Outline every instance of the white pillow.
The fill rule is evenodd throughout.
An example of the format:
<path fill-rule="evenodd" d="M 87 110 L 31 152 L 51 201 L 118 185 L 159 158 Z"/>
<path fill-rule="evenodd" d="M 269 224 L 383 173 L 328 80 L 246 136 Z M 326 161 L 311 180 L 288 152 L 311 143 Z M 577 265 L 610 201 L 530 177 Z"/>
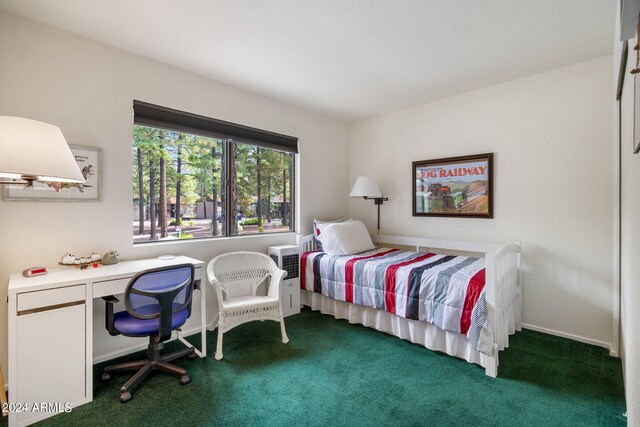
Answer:
<path fill-rule="evenodd" d="M 334 220 L 323 220 L 313 219 L 313 228 L 314 232 L 313 234 L 313 238 L 316 243 L 316 248 L 321 251 L 323 250 L 322 243 L 319 236 L 326 226 L 330 225 L 330 224 L 343 222 L 354 221 L 351 219 L 345 219 L 341 216 Z"/>
<path fill-rule="evenodd" d="M 358 220 L 330 224 L 325 227 L 319 237 L 322 244 L 323 251 L 329 255 L 351 255 L 374 249 L 375 247 L 364 224 Z"/>
<path fill-rule="evenodd" d="M 321 220 L 315 219 L 313 220 L 313 224 L 314 238 L 317 238 L 321 233 L 324 228 L 328 225 L 334 223 L 342 222 L 346 220 L 343 218 L 345 217 L 341 216 L 340 217 L 334 220 Z"/>

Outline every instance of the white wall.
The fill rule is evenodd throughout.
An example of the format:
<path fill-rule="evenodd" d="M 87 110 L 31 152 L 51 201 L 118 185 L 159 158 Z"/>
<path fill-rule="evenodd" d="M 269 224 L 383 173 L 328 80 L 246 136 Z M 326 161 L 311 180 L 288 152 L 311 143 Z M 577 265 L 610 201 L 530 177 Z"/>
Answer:
<path fill-rule="evenodd" d="M 636 64 L 635 51 L 631 48 L 637 43 L 637 39 L 630 39 L 629 44 L 629 52 L 621 101 L 620 144 L 620 155 L 621 191 L 620 196 L 621 234 L 620 245 L 621 267 L 620 285 L 621 297 L 621 343 L 623 347 L 623 361 L 628 419 L 628 426 L 640 426 L 640 281 L 640 240 L 640 225 L 638 220 L 640 216 L 640 154 L 633 154 L 634 138 L 634 84 L 633 77 L 629 72 Z M 617 51 L 613 64 L 616 71 L 619 66 L 619 56 Z"/>
<path fill-rule="evenodd" d="M 338 216 L 347 210 L 347 197 L 335 197 L 348 193 L 347 125 L 340 121 L 309 112 L 80 37 L 0 12 L 0 115 L 20 116 L 52 123 L 60 126 L 69 143 L 99 147 L 103 149 L 103 201 L 98 203 L 0 202 L 0 300 L 5 300 L 9 274 L 34 265 L 54 266 L 62 254 L 68 251 L 80 254 L 118 249 L 124 259 L 150 257 L 166 253 L 181 254 L 207 260 L 220 253 L 233 250 L 265 250 L 268 245 L 294 243 L 294 234 L 155 244 L 132 247 L 132 184 L 131 179 L 132 103 L 135 99 L 298 137 L 300 147 L 298 183 L 298 231 L 311 232 L 311 220 L 315 215 Z M 7 367 L 7 319 L 6 304 L 0 304 L 0 362 Z"/>
<path fill-rule="evenodd" d="M 381 233 L 496 242 L 522 241 L 523 263 L 523 322 L 541 330 L 548 330 L 607 347 L 612 343 L 612 117 L 611 104 L 612 58 L 607 56 L 405 110 L 361 121 L 351 126 L 350 171 L 351 184 L 359 174 L 373 176 L 389 200 L 381 207 Z M 412 217 L 411 161 L 482 153 L 494 152 L 494 219 L 476 219 Z M 353 199 L 349 203 L 351 216 L 365 219 L 371 231 L 375 230 L 376 211 L 372 201 Z"/>

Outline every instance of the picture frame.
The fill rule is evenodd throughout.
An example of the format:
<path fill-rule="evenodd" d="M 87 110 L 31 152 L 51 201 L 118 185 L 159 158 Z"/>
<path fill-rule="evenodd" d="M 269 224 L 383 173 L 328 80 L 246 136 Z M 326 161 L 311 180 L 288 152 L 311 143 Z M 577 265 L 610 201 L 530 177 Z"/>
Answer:
<path fill-rule="evenodd" d="M 634 122 L 633 133 L 634 137 L 633 142 L 633 153 L 636 154 L 640 151 L 640 84 L 638 81 L 638 74 L 634 74 Z"/>
<path fill-rule="evenodd" d="M 4 185 L 3 200 L 14 201 L 61 201 L 66 202 L 97 201 L 101 201 L 102 169 L 102 152 L 100 148 L 75 145 L 70 144 L 69 147 L 76 160 L 80 169 L 85 177 L 86 181 L 82 184 L 34 182 L 32 187 L 25 187 L 21 185 Z"/>
<path fill-rule="evenodd" d="M 412 189 L 413 193 L 412 212 L 413 216 L 484 218 L 493 218 L 493 153 L 416 161 L 412 163 Z"/>

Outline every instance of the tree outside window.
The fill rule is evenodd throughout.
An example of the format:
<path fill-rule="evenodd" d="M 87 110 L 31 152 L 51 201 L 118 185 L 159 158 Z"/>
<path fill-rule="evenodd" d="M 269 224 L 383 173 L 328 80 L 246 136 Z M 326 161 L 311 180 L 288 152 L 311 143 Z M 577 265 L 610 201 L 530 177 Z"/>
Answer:
<path fill-rule="evenodd" d="M 188 239 L 291 231 L 293 223 L 293 176 L 294 154 L 247 143 L 134 124 L 132 152 L 133 156 L 133 243 L 182 239 Z"/>

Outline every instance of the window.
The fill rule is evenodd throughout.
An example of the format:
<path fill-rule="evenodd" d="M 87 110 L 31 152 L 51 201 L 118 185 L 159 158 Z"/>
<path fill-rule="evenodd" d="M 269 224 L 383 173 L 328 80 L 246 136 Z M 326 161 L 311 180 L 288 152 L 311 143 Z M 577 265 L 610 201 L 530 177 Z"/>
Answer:
<path fill-rule="evenodd" d="M 292 231 L 294 227 L 294 162 L 297 151 L 297 138 L 287 136 L 140 102 L 134 100 L 133 159 L 133 243 L 182 239 L 191 239 Z"/>

